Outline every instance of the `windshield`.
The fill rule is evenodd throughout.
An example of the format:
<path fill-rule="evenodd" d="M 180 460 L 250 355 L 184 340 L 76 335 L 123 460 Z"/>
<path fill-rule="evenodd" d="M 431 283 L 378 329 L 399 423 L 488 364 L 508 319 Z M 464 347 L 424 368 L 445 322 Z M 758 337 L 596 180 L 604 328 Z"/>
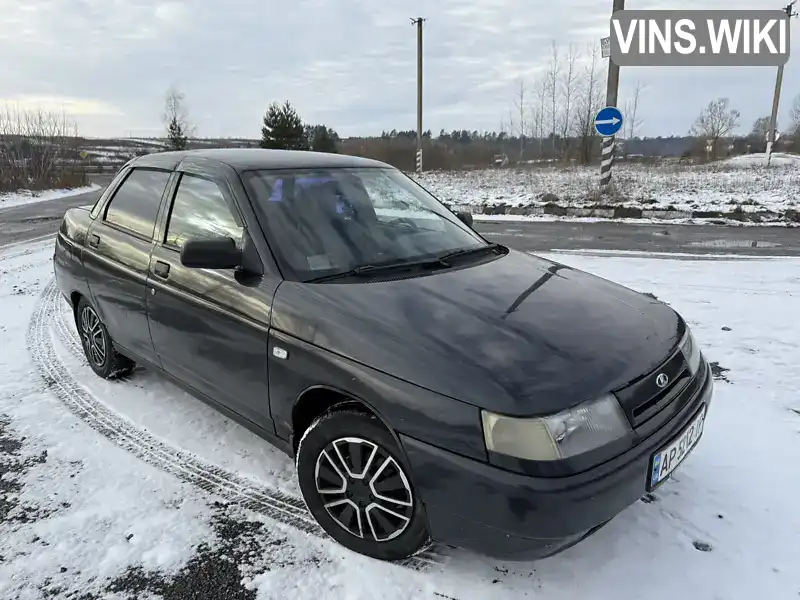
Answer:
<path fill-rule="evenodd" d="M 306 281 L 345 272 L 367 265 L 423 260 L 458 250 L 480 248 L 488 244 L 422 188 L 398 170 L 387 168 L 333 168 L 329 169 L 247 171 L 241 176 L 248 193 L 265 215 L 268 239 L 284 274 L 288 278 Z"/>

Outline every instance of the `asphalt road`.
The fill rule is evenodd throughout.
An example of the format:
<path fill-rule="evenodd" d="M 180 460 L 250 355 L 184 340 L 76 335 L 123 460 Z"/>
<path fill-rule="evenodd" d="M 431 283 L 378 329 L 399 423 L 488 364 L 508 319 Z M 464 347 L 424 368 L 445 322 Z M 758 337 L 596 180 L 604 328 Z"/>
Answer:
<path fill-rule="evenodd" d="M 800 256 L 800 228 L 775 227 L 709 226 L 669 224 L 646 225 L 617 222 L 584 223 L 560 221 L 556 222 L 488 222 L 482 221 L 475 224 L 476 230 L 489 240 L 523 251 L 543 252 L 553 250 L 579 250 L 626 251 L 704 254 L 736 254 L 752 256 Z"/>
<path fill-rule="evenodd" d="M 36 239 L 57 232 L 64 213 L 70 208 L 94 203 L 111 180 L 112 175 L 93 176 L 91 181 L 103 187 L 97 191 L 56 200 L 46 201 L 4 209 L 0 207 L 0 246 Z"/>
<path fill-rule="evenodd" d="M 717 253 L 765 256 L 785 255 L 800 256 L 800 229 L 781 227 L 738 227 L 665 224 L 649 225 L 609 222 L 583 223 L 562 221 L 552 222 L 496 222 L 476 221 L 475 228 L 488 239 L 519 250 L 543 252 L 557 249 L 572 250 L 586 250 L 658 252 L 676 252 L 698 254 L 712 254 Z M 65 211 L 70 208 L 94 203 L 102 191 L 7 209 L 0 209 L 0 246 L 41 238 L 56 232 Z M 104 186 L 110 182 L 110 174 L 93 179 L 94 183 Z"/>

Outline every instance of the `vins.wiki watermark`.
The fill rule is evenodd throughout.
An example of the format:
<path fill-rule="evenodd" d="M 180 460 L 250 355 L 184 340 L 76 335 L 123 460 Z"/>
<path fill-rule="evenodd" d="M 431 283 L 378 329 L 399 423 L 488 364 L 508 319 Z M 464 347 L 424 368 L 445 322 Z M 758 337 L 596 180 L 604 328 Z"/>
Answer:
<path fill-rule="evenodd" d="M 777 10 L 623 10 L 612 14 L 610 37 L 610 59 L 620 66 L 780 66 L 788 61 L 790 50 L 790 35 L 789 20 L 785 12 Z"/>

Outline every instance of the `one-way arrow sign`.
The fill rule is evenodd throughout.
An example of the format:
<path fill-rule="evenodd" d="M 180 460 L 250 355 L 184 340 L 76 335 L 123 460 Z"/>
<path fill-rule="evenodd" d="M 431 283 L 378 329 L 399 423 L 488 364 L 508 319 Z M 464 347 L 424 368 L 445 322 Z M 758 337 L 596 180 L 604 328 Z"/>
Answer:
<path fill-rule="evenodd" d="M 619 132 L 622 127 L 623 120 L 623 116 L 621 112 L 617 107 L 611 106 L 607 106 L 599 111 L 596 116 L 594 122 L 595 129 L 600 136 L 607 137 L 614 136 Z"/>

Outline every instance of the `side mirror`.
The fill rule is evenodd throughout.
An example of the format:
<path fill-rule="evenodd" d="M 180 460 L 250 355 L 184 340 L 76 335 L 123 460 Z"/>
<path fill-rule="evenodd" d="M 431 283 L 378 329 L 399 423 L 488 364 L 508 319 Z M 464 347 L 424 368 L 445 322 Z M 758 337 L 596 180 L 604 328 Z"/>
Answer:
<path fill-rule="evenodd" d="M 192 238 L 186 241 L 181 250 L 180 258 L 183 265 L 190 268 L 225 269 L 232 269 L 240 267 L 242 262 L 242 252 L 237 248 L 234 239 L 227 237 L 218 237 L 216 238 Z"/>
<path fill-rule="evenodd" d="M 465 211 L 461 211 L 457 213 L 458 218 L 470 228 L 473 226 L 473 217 L 471 213 Z"/>

